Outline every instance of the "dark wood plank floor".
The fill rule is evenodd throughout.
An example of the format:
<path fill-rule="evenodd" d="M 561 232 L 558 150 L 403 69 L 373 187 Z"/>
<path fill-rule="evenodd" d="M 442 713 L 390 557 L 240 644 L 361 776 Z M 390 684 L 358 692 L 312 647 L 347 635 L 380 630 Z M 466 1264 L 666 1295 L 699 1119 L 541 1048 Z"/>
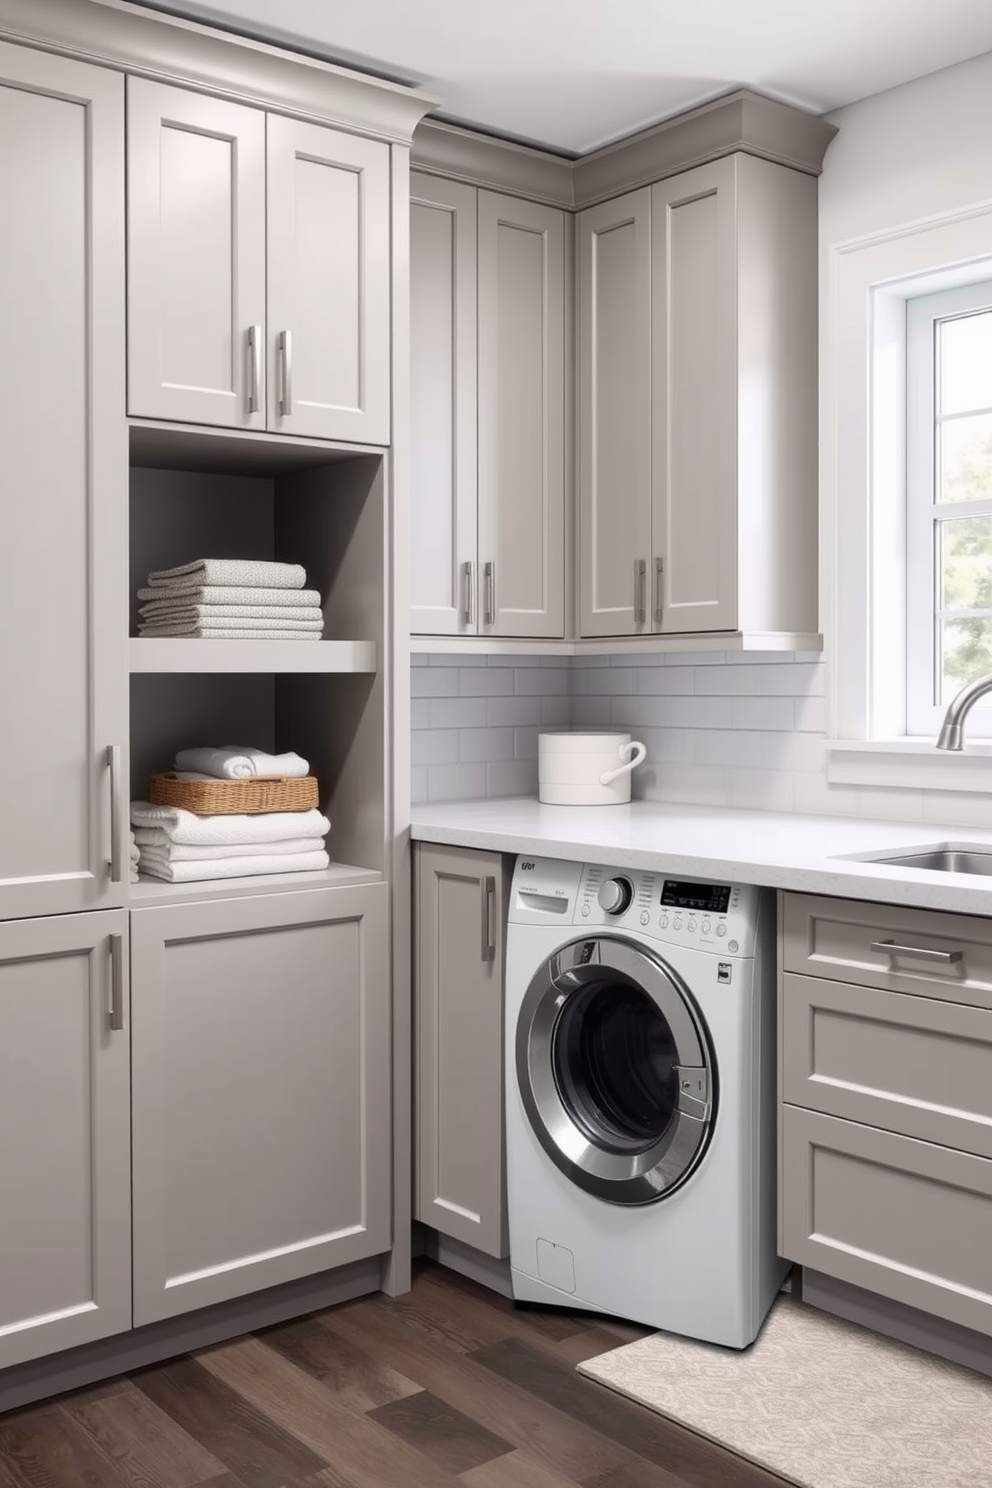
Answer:
<path fill-rule="evenodd" d="M 445 1269 L 418 1262 L 412 1293 L 400 1298 L 369 1297 L 0 1417 L 0 1488 L 441 1488 L 724 1488 L 782 1488 L 782 1480 L 576 1374 L 575 1364 L 648 1331 L 586 1314 L 519 1307 Z"/>

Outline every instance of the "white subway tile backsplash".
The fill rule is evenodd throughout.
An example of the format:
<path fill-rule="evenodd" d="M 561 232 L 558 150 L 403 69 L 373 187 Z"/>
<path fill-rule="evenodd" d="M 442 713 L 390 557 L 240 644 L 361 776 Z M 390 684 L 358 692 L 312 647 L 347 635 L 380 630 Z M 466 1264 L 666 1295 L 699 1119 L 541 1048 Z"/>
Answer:
<path fill-rule="evenodd" d="M 676 696 L 668 699 L 670 721 L 675 727 L 708 729 L 726 729 L 732 727 L 733 709 L 733 700 L 728 697 L 697 696 L 690 697 Z"/>
<path fill-rule="evenodd" d="M 447 670 L 431 667 L 412 669 L 411 676 L 411 698 L 426 697 L 430 698 L 453 697 L 458 695 L 459 673 L 456 669 Z"/>
<path fill-rule="evenodd" d="M 487 699 L 487 723 L 492 726 L 532 725 L 542 721 L 543 709 L 542 704 L 552 700 L 531 696 L 500 696 Z M 553 700 L 564 703 L 567 711 L 569 699 L 565 698 Z"/>
<path fill-rule="evenodd" d="M 453 697 L 449 698 L 436 698 L 431 700 L 431 729 L 442 729 L 484 727 L 487 721 L 487 700 L 483 698 L 470 698 Z"/>
<path fill-rule="evenodd" d="M 635 695 L 690 695 L 694 692 L 695 670 L 688 667 L 679 668 L 659 666 L 637 668 L 633 673 Z"/>
<path fill-rule="evenodd" d="M 826 688 L 822 663 L 796 663 L 792 666 L 776 665 L 764 665 L 761 669 L 761 691 L 765 694 L 776 694 L 797 697 L 822 694 Z"/>
<path fill-rule="evenodd" d="M 463 728 L 455 732 L 459 751 L 458 758 L 464 762 L 488 762 L 514 758 L 514 740 L 515 730 L 510 727 L 487 727 L 485 728 Z"/>
<path fill-rule="evenodd" d="M 427 800 L 433 801 L 461 800 L 487 796 L 487 765 L 483 763 L 458 763 L 448 765 L 428 767 Z"/>
<path fill-rule="evenodd" d="M 413 730 L 411 738 L 411 759 L 413 766 L 430 766 L 455 763 L 459 758 L 459 733 L 456 729 Z"/>
<path fill-rule="evenodd" d="M 701 764 L 736 766 L 758 769 L 763 765 L 762 751 L 763 733 L 726 728 L 722 729 L 700 729 L 694 733 L 693 760 Z"/>
<path fill-rule="evenodd" d="M 613 728 L 630 732 L 643 741 L 649 754 L 632 779 L 633 796 L 660 800 L 947 824 L 953 833 L 978 825 L 992 827 L 992 799 L 970 794 L 828 786 L 823 767 L 826 723 L 825 670 L 821 653 L 642 653 L 587 656 L 414 654 L 411 669 L 411 792 L 414 802 L 537 793 L 537 737 L 541 728 Z"/>
<path fill-rule="evenodd" d="M 538 772 L 537 759 L 496 762 L 487 766 L 487 777 L 486 790 L 478 794 L 493 797 L 525 795 L 536 795 L 538 787 Z"/>
<path fill-rule="evenodd" d="M 512 695 L 514 688 L 514 672 L 505 668 L 485 668 L 464 670 L 460 675 L 459 691 L 462 696 L 483 696 Z"/>
<path fill-rule="evenodd" d="M 734 698 L 732 704 L 732 727 L 743 729 L 774 730 L 791 730 L 794 726 L 794 703 L 792 698 L 755 696 Z"/>

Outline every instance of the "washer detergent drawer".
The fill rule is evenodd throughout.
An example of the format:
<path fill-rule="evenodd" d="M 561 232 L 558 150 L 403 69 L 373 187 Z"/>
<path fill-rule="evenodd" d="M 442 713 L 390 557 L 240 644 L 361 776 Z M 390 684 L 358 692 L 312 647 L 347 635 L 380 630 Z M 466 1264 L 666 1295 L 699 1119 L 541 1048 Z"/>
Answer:
<path fill-rule="evenodd" d="M 821 1272 L 992 1337 L 992 1161 L 787 1105 L 782 1110 L 783 1197 L 781 1247 L 784 1257 Z"/>

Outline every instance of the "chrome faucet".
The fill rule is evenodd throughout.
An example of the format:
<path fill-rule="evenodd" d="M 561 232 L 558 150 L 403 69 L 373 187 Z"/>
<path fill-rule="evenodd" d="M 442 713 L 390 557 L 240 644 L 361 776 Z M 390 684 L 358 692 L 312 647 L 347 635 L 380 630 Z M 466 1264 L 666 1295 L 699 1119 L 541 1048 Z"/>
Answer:
<path fill-rule="evenodd" d="M 964 746 L 964 721 L 972 706 L 984 695 L 992 691 L 992 674 L 988 674 L 968 684 L 960 690 L 948 706 L 936 743 L 936 747 L 943 750 L 962 751 Z"/>

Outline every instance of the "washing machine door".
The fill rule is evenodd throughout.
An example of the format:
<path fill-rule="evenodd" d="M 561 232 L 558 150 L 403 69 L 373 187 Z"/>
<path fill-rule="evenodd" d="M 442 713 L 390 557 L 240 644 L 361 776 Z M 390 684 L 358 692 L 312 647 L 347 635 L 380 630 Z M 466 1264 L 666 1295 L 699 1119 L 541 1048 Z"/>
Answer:
<path fill-rule="evenodd" d="M 549 1157 L 577 1186 L 606 1201 L 624 1205 L 641 1205 L 666 1199 L 688 1178 L 703 1156 L 715 1119 L 716 1070 L 705 1027 L 687 988 L 671 967 L 646 947 L 615 936 L 592 935 L 565 944 L 538 969 L 525 994 L 516 1028 L 516 1069 L 519 1092 L 532 1129 Z"/>

